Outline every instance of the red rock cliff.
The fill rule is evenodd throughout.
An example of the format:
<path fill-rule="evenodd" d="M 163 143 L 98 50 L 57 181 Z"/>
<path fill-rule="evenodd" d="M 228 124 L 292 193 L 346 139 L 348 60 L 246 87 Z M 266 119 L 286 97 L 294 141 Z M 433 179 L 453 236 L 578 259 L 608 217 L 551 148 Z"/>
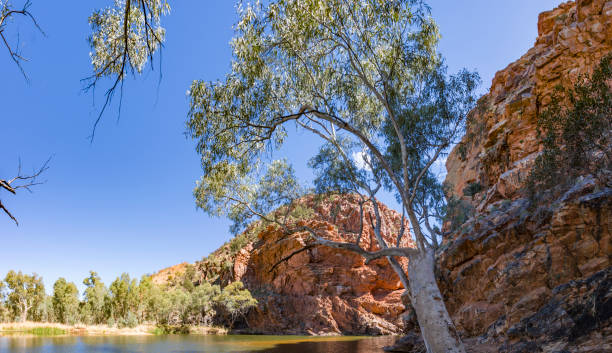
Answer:
<path fill-rule="evenodd" d="M 603 180 L 586 175 L 565 195 L 551 205 L 544 205 L 534 212 L 529 210 L 521 189 L 540 148 L 536 135 L 536 115 L 550 103 L 550 97 L 556 85 L 570 85 L 579 75 L 591 72 L 603 56 L 612 52 L 612 1 L 583 0 L 564 3 L 554 10 L 540 14 L 538 24 L 539 35 L 534 47 L 518 60 L 496 74 L 489 94 L 484 97 L 476 110 L 466 136 L 449 156 L 447 181 L 451 186 L 450 195 L 472 204 L 477 212 L 447 242 L 439 259 L 442 289 L 446 297 L 448 310 L 465 337 L 477 337 L 477 341 L 491 343 L 498 351 L 521 352 L 612 352 L 612 247 L 610 243 L 612 220 L 612 179 Z M 482 190 L 472 197 L 463 196 L 464 187 L 478 183 Z"/>
<path fill-rule="evenodd" d="M 277 332 L 287 334 L 307 333 L 312 334 L 396 334 L 402 332 L 403 324 L 400 316 L 404 309 L 401 298 L 403 289 L 396 274 L 385 259 L 374 261 L 367 266 L 362 257 L 351 252 L 320 246 L 301 252 L 275 267 L 277 262 L 303 248 L 307 243 L 307 233 L 295 234 L 287 237 L 278 229 L 272 227 L 258 234 L 259 241 L 241 251 L 234 264 L 234 275 L 236 280 L 241 280 L 258 297 L 259 305 L 248 317 L 249 326 L 259 332 Z M 359 231 L 359 206 L 355 197 L 348 195 L 321 202 L 314 203 L 311 196 L 302 201 L 314 210 L 315 215 L 304 221 L 311 227 L 327 229 L 326 238 L 339 241 L 351 241 Z M 365 232 L 362 247 L 372 251 L 378 249 L 372 228 L 366 215 L 374 212 L 367 206 L 364 213 Z M 384 224 L 399 227 L 401 217 L 395 212 L 383 206 Z M 393 242 L 393 229 L 383 231 L 388 242 Z"/>

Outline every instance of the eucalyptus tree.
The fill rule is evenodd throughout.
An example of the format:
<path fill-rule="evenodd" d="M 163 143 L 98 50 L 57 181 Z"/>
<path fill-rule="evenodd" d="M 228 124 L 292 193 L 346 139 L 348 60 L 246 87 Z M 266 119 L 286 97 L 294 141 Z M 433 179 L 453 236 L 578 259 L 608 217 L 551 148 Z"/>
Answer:
<path fill-rule="evenodd" d="M 204 174 L 194 192 L 199 207 L 210 214 L 230 216 L 239 226 L 251 215 L 281 226 L 287 233 L 306 232 L 313 243 L 356 252 L 368 261 L 387 256 L 409 293 L 428 352 L 463 352 L 464 348 L 445 306 L 434 275 L 435 252 L 440 243 L 440 230 L 431 222 L 445 214 L 441 187 L 430 168 L 463 133 L 466 117 L 475 102 L 474 91 L 479 76 L 464 70 L 454 76 L 448 76 L 436 49 L 439 33 L 426 4 L 417 0 L 368 0 L 353 2 L 334 0 L 279 0 L 239 6 L 239 20 L 235 27 L 231 72 L 220 82 L 193 81 L 190 90 L 189 133 L 197 142 Z M 272 212 L 277 206 L 289 210 L 302 190 L 288 162 L 273 161 L 273 152 L 282 146 L 290 128 L 309 132 L 321 139 L 322 147 L 310 162 L 318 174 L 315 184 L 319 191 L 356 192 L 361 198 L 362 204 L 371 203 L 375 213 L 372 219 L 379 250 L 370 252 L 360 246 L 361 234 L 348 243 L 327 240 L 321 231 L 292 222 L 285 212 Z M 383 187 L 394 193 L 411 228 L 399 227 L 394 244 L 386 243 L 380 232 L 384 226 L 375 197 Z M 409 257 L 408 275 L 394 257 Z M 416 246 L 407 246 L 409 238 Z"/>
<path fill-rule="evenodd" d="M 90 275 L 82 281 L 86 288 L 83 297 L 82 318 L 95 324 L 105 323 L 109 314 L 109 308 L 106 306 L 109 301 L 109 290 L 102 281 L 97 272 L 93 271 L 90 271 Z"/>
<path fill-rule="evenodd" d="M 117 278 L 109 285 L 111 316 L 118 320 L 124 320 L 128 318 L 128 314 L 132 313 L 133 316 L 136 312 L 139 304 L 138 291 L 138 280 L 135 278 L 131 279 L 128 273 L 122 273 L 120 277 Z"/>
<path fill-rule="evenodd" d="M 27 320 L 30 314 L 30 310 L 34 308 L 45 299 L 45 294 L 44 285 L 41 277 L 36 274 L 29 275 L 11 270 L 7 274 L 4 281 L 7 289 L 7 304 L 13 313 L 13 316 L 23 322 Z"/>
<path fill-rule="evenodd" d="M 0 281 L 0 323 L 2 323 L 8 320 L 8 309 L 7 309 L 5 304 L 6 300 L 5 290 L 5 286 L 3 281 Z"/>
<path fill-rule="evenodd" d="M 74 324 L 78 321 L 79 309 L 79 304 L 78 291 L 76 286 L 73 282 L 69 282 L 64 278 L 60 277 L 54 284 L 52 302 L 55 317 L 60 323 L 69 324 Z"/>

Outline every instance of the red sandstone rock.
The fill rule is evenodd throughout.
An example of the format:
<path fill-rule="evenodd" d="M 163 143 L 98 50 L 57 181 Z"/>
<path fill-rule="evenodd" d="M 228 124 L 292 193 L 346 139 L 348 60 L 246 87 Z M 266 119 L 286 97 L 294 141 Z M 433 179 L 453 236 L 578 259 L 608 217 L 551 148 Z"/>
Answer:
<path fill-rule="evenodd" d="M 539 35 L 534 47 L 516 62 L 496 74 L 490 92 L 475 111 L 463 147 L 454 149 L 447 161 L 448 174 L 447 180 L 452 186 L 451 194 L 473 204 L 478 213 L 448 239 L 439 258 L 441 289 L 446 298 L 447 307 L 455 323 L 466 339 L 497 346 L 498 351 L 511 352 L 568 351 L 591 352 L 612 352 L 612 245 L 612 180 L 602 181 L 586 176 L 569 192 L 555 203 L 531 210 L 520 192 L 540 147 L 535 133 L 537 112 L 546 107 L 556 84 L 570 85 L 580 74 L 590 73 L 604 55 L 612 52 L 612 1 L 585 1 L 563 3 L 557 9 L 540 14 L 538 27 Z M 462 190 L 471 182 L 478 182 L 485 187 L 475 198 L 463 197 Z M 591 313 L 583 313 L 590 306 Z"/>
<path fill-rule="evenodd" d="M 248 316 L 249 327 L 255 331 L 264 333 L 323 334 L 396 334 L 402 332 L 403 324 L 400 316 L 404 309 L 401 298 L 403 289 L 397 276 L 385 259 L 374 261 L 367 265 L 361 257 L 353 253 L 320 246 L 301 252 L 273 268 L 280 260 L 301 249 L 308 243 L 307 233 L 299 233 L 287 236 L 277 228 L 271 227 L 259 234 L 260 241 L 254 244 L 248 256 L 238 258 L 234 265 L 246 269 L 244 273 L 235 272 L 235 280 L 242 280 L 261 303 Z M 326 238 L 339 241 L 353 240 L 359 228 L 359 208 L 355 198 L 350 195 L 316 204 L 311 196 L 303 201 L 315 210 L 315 216 L 305 221 L 308 226 L 327 230 Z M 362 246 L 369 250 L 378 250 L 371 225 L 366 221 Z M 381 205 L 386 226 L 393 225 L 398 230 L 401 219 L 397 213 Z M 384 232 L 387 242 L 393 241 L 393 233 L 388 229 Z M 370 207 L 365 209 L 364 222 L 368 212 L 373 212 Z"/>

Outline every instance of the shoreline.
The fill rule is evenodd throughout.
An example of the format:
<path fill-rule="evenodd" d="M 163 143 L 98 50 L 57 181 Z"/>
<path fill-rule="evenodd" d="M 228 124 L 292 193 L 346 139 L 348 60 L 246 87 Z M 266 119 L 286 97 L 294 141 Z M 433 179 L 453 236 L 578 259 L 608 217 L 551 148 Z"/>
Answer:
<path fill-rule="evenodd" d="M 150 324 L 144 324 L 131 328 L 127 327 L 121 328 L 104 325 L 87 325 L 83 324 L 69 325 L 58 323 L 24 322 L 13 322 L 11 323 L 0 323 L 0 337 L 23 336 L 45 337 L 70 336 L 136 336 L 159 335 L 176 333 L 198 335 L 225 335 L 229 333 L 229 329 L 218 327 L 190 326 L 162 326 Z"/>

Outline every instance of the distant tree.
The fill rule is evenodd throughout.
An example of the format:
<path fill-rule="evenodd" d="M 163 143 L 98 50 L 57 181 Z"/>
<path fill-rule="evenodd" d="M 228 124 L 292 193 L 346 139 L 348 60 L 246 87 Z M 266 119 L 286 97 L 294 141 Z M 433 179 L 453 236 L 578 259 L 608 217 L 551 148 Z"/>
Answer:
<path fill-rule="evenodd" d="M 225 287 L 223 289 L 216 299 L 217 303 L 223 310 L 228 320 L 228 326 L 231 328 L 239 317 L 243 317 L 251 308 L 257 305 L 257 300 L 253 298 L 251 294 L 244 286 L 242 282 L 238 281 L 231 283 Z"/>
<path fill-rule="evenodd" d="M 96 271 L 90 271 L 90 275 L 82 281 L 86 287 L 84 294 L 82 309 L 82 316 L 85 320 L 97 324 L 105 323 L 108 317 L 107 299 L 109 295 L 109 292 Z"/>
<path fill-rule="evenodd" d="M 190 296 L 188 292 L 180 287 L 177 287 L 166 292 L 167 297 L 165 311 L 163 317 L 163 321 L 168 324 L 175 325 L 182 325 L 188 323 L 190 300 Z"/>
<path fill-rule="evenodd" d="M 184 272 L 182 277 L 182 281 L 181 285 L 189 292 L 193 291 L 195 287 L 194 282 L 196 273 L 195 268 L 196 267 L 190 264 L 187 264 L 185 267 Z"/>
<path fill-rule="evenodd" d="M 41 301 L 34 307 L 30 316 L 33 321 L 42 322 L 57 322 L 53 306 L 53 296 L 45 295 L 43 300 Z"/>
<path fill-rule="evenodd" d="M 221 291 L 219 285 L 212 285 L 207 282 L 203 282 L 192 290 L 191 295 L 191 300 L 189 310 L 189 320 L 193 323 L 199 325 L 210 326 L 213 322 L 216 312 L 215 308 Z"/>
<path fill-rule="evenodd" d="M 78 321 L 79 307 L 78 291 L 76 286 L 73 282 L 68 282 L 63 278 L 59 278 L 54 284 L 53 298 L 52 302 L 56 319 L 61 323 L 68 324 L 74 324 Z"/>
<path fill-rule="evenodd" d="M 114 281 L 113 281 L 109 287 L 112 318 L 113 316 L 119 325 L 120 320 L 126 320 L 129 313 L 135 314 L 138 304 L 138 283 L 137 279 L 131 279 L 128 273 L 124 273 Z"/>
<path fill-rule="evenodd" d="M 7 306 L 6 307 L 6 302 L 5 285 L 3 281 L 0 281 L 0 323 L 3 322 L 7 321 L 9 316 L 9 312 Z"/>
<path fill-rule="evenodd" d="M 143 275 L 140 280 L 137 289 L 137 304 L 135 312 L 139 322 L 145 322 L 146 320 L 153 319 L 154 316 L 152 312 L 155 309 L 152 305 L 152 299 L 155 294 L 155 288 L 156 286 L 153 282 L 151 276 L 147 275 Z"/>
<path fill-rule="evenodd" d="M 450 77 L 436 50 L 438 31 L 424 2 L 417 0 L 371 0 L 352 2 L 333 0 L 276 0 L 256 3 L 240 8 L 240 18 L 232 41 L 233 55 L 230 72 L 223 81 L 210 82 L 194 81 L 190 89 L 189 133 L 197 142 L 204 174 L 194 192 L 199 207 L 212 215 L 226 215 L 240 224 L 254 216 L 276 225 L 289 234 L 303 232 L 309 234 L 313 245 L 323 245 L 356 252 L 369 261 L 386 256 L 410 295 L 428 352 L 465 352 L 464 347 L 443 302 L 435 277 L 435 256 L 442 234 L 433 222 L 443 217 L 445 202 L 441 186 L 430 169 L 463 134 L 468 113 L 476 103 L 474 91 L 479 79 L 477 74 L 465 71 Z M 271 212 L 280 205 L 290 209 L 301 192 L 289 163 L 271 161 L 271 156 L 286 140 L 290 128 L 309 133 L 321 139 L 323 146 L 311 162 L 317 173 L 315 185 L 319 191 L 352 192 L 359 196 L 363 204 L 371 203 L 375 215 L 369 215 L 380 250 L 373 253 L 362 248 L 360 231 L 351 242 L 335 242 L 324 238 L 325 231 L 285 221 L 284 212 Z M 383 224 L 376 197 L 382 187 L 394 193 L 411 228 Z M 396 242 L 388 243 L 382 237 L 382 228 L 395 229 Z M 409 257 L 408 275 L 394 257 Z M 407 238 L 412 238 L 417 248 L 407 247 Z"/>
<path fill-rule="evenodd" d="M 44 286 L 42 282 L 42 278 L 35 274 L 30 275 L 24 274 L 20 271 L 17 273 L 11 269 L 6 276 L 4 281 L 8 290 L 7 303 L 13 314 L 14 318 L 18 319 L 22 322 L 24 322 L 28 319 L 31 309 L 36 307 L 41 302 L 45 300 L 45 293 Z"/>

